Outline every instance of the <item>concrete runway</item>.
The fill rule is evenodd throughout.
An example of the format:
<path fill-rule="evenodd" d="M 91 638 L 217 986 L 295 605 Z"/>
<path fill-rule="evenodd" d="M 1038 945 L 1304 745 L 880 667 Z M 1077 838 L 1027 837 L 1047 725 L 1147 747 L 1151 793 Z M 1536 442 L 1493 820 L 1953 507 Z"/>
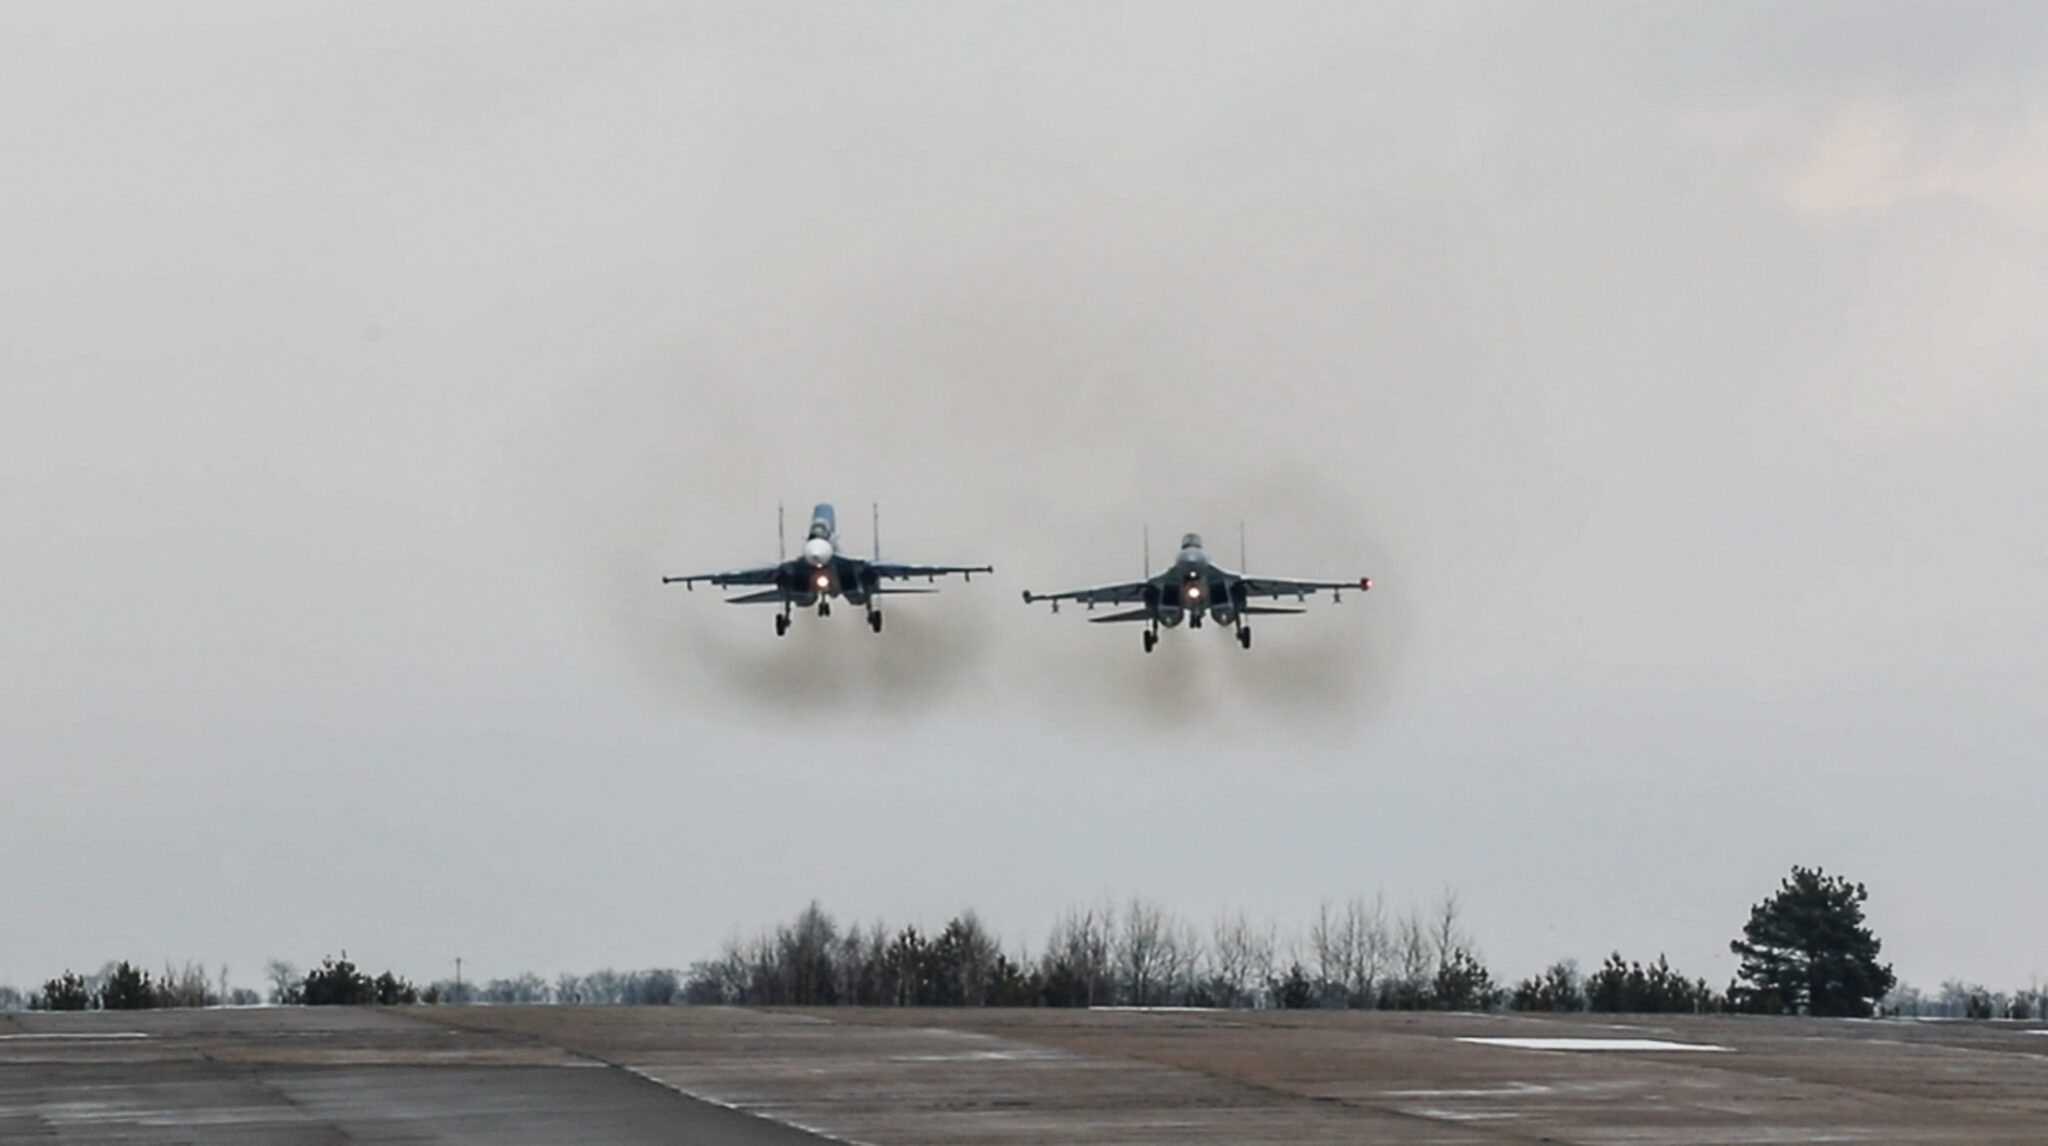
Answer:
<path fill-rule="evenodd" d="M 522 1144 L 528 1146 L 687 1144 L 694 1146 L 820 1146 L 820 1137 L 684 1095 L 624 1069 L 517 1038 L 452 1031 L 407 1016 L 415 1011 L 348 1008 L 264 1009 L 195 1012 L 0 1016 L 0 1142 L 321 1146 L 341 1144 Z"/>
<path fill-rule="evenodd" d="M 1107 1142 L 1192 1146 L 1210 1143 L 1763 1143 L 1818 1142 L 2029 1144 L 2048 1142 L 2048 1033 L 2041 1024 L 1870 1022 L 1720 1016 L 1646 1017 L 1274 1012 L 918 1010 L 767 1012 L 714 1008 L 421 1007 L 0 1016 L 0 1141 L 143 1143 L 688 1143 L 788 1146 L 831 1138 L 877 1146 Z"/>

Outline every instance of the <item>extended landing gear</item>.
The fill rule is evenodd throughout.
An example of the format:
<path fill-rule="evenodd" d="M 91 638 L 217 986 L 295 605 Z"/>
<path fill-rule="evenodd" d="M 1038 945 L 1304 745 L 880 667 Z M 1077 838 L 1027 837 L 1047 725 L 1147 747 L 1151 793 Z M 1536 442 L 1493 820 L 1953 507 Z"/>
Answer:
<path fill-rule="evenodd" d="M 818 605 L 818 615 L 821 617 L 829 617 L 831 613 L 829 602 L 821 600 Z"/>
<path fill-rule="evenodd" d="M 1148 629 L 1142 634 L 1143 646 L 1145 652 L 1149 654 L 1153 652 L 1158 640 L 1157 631 Z"/>
<path fill-rule="evenodd" d="M 1252 642 L 1252 633 L 1250 628 L 1245 626 L 1240 626 L 1237 632 L 1237 639 L 1241 647 L 1248 650 L 1251 646 Z"/>
<path fill-rule="evenodd" d="M 781 613 L 776 615 L 775 620 L 775 628 L 778 638 L 786 635 L 790 625 L 790 616 L 786 613 Z"/>
<path fill-rule="evenodd" d="M 883 623 L 881 611 L 871 609 L 867 614 L 867 622 L 872 631 L 878 634 L 882 631 Z"/>

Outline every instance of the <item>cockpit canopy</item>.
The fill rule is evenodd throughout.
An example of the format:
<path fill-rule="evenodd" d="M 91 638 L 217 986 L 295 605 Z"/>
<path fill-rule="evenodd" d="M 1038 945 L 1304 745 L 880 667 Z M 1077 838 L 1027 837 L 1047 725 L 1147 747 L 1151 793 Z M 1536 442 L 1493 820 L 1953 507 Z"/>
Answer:
<path fill-rule="evenodd" d="M 1181 549 L 1199 549 L 1204 548 L 1202 539 L 1198 533 L 1188 533 L 1183 536 L 1181 543 Z"/>
<path fill-rule="evenodd" d="M 814 508 L 808 537 L 814 539 L 821 538 L 829 540 L 836 535 L 836 520 L 833 505 L 821 503 Z"/>

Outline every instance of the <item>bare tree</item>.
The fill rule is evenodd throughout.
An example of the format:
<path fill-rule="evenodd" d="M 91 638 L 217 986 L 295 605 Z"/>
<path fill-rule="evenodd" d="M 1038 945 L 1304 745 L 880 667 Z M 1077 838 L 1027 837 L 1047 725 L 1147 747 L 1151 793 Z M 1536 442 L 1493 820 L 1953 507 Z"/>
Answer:
<path fill-rule="evenodd" d="M 601 1004 L 616 1004 L 620 1002 L 623 991 L 623 981 L 617 972 L 608 967 L 584 976 L 582 983 L 582 996 L 585 1002 Z"/>
<path fill-rule="evenodd" d="M 1369 1008 L 1375 1006 L 1380 982 L 1388 968 L 1392 946 L 1386 919 L 1383 893 L 1376 892 L 1369 907 L 1362 897 L 1355 896 L 1347 903 L 1345 920 L 1353 961 L 1347 983 L 1348 1005 Z"/>
<path fill-rule="evenodd" d="M 1212 989 L 1220 1004 L 1231 1007 L 1247 1007 L 1256 1005 L 1264 985 L 1272 972 L 1273 955 L 1276 939 L 1270 923 L 1263 931 L 1255 929 L 1243 911 L 1218 918 L 1212 928 Z"/>
<path fill-rule="evenodd" d="M 1470 948 L 1470 940 L 1459 925 L 1460 911 L 1459 897 L 1454 889 L 1445 887 L 1433 918 L 1430 939 L 1439 967 L 1446 965 L 1456 952 Z"/>
<path fill-rule="evenodd" d="M 1309 928 L 1308 943 L 1315 970 L 1315 985 L 1319 1006 L 1342 1005 L 1342 995 L 1349 980 L 1351 967 L 1357 961 L 1351 945 L 1352 937 L 1342 918 L 1332 911 L 1331 904 L 1326 900 L 1319 905 L 1317 917 Z"/>
<path fill-rule="evenodd" d="M 1113 906 L 1105 904 L 1093 909 L 1070 908 L 1055 924 L 1040 962 L 1040 976 L 1046 1002 L 1055 1006 L 1107 1004 L 1116 1001 L 1117 969 L 1114 962 L 1115 942 L 1115 914 Z"/>
<path fill-rule="evenodd" d="M 1437 962 L 1430 929 L 1423 921 L 1418 909 L 1411 906 L 1396 921 L 1392 935 L 1393 963 L 1398 977 L 1389 990 L 1392 1004 L 1399 1009 L 1418 1009 L 1428 1006 L 1430 985 Z"/>
<path fill-rule="evenodd" d="M 832 955 L 838 943 L 838 926 L 814 899 L 799 915 L 793 924 L 777 929 L 774 956 L 783 996 L 775 1001 L 797 1005 L 827 1005 L 836 1002 Z"/>
<path fill-rule="evenodd" d="M 872 979 L 873 965 L 868 956 L 868 941 L 863 929 L 858 923 L 850 924 L 833 945 L 829 957 L 834 995 L 840 1003 L 865 1005 L 874 1003 L 876 991 Z M 875 927 L 881 928 L 878 920 Z"/>
<path fill-rule="evenodd" d="M 188 961 L 179 968 L 166 960 L 163 972 L 156 989 L 160 1005 L 167 1007 L 204 1008 L 213 997 L 209 993 L 210 979 L 203 964 L 198 964 Z"/>
<path fill-rule="evenodd" d="M 295 965 L 284 960 L 270 959 L 266 966 L 266 977 L 271 985 L 269 1001 L 274 1004 L 282 1004 L 292 1002 L 302 980 Z"/>
<path fill-rule="evenodd" d="M 1160 1000 L 1160 979 L 1167 957 L 1166 947 L 1170 943 L 1168 922 L 1162 908 L 1134 896 L 1125 912 L 1123 926 L 1118 935 L 1115 960 L 1124 1000 L 1138 1006 L 1156 1005 Z"/>
<path fill-rule="evenodd" d="M 1192 924 L 1169 915 L 1165 929 L 1166 943 L 1163 949 L 1161 964 L 1162 1001 L 1170 1003 L 1186 1003 L 1195 989 L 1206 955 L 1205 947 L 1201 934 Z"/>

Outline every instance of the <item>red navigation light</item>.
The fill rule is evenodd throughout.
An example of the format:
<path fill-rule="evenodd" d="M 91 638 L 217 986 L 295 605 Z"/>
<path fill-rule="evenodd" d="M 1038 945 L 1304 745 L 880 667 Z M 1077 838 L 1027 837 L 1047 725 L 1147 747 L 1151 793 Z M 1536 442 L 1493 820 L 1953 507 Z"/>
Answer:
<path fill-rule="evenodd" d="M 1360 580 L 1359 584 L 1361 591 L 1370 590 L 1372 586 L 1372 582 L 1369 577 L 1365 577 Z"/>

